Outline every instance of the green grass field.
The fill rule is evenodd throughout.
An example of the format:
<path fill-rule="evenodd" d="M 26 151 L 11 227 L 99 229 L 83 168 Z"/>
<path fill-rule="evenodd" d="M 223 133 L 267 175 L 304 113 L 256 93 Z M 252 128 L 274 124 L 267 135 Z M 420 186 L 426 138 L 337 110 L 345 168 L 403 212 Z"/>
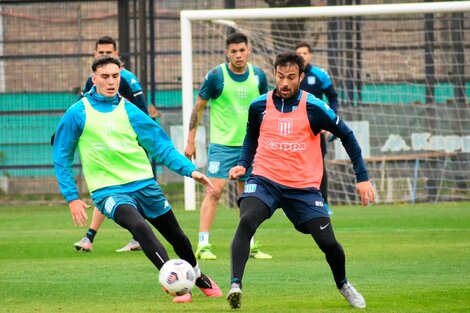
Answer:
<path fill-rule="evenodd" d="M 67 205 L 59 206 L 0 206 L 0 312 L 231 312 L 225 298 L 205 298 L 199 290 L 194 291 L 193 303 L 173 304 L 170 297 L 162 292 L 157 282 L 157 272 L 142 252 L 120 253 L 113 252 L 130 239 L 130 235 L 111 221 L 106 221 L 95 240 L 93 253 L 77 253 L 71 245 L 83 236 L 85 229 L 74 228 Z M 348 278 L 364 296 L 367 302 L 366 312 L 470 312 L 470 202 L 408 205 L 376 205 L 368 207 L 352 206 L 334 207 L 333 221 L 337 237 L 346 251 Z M 245 274 L 242 307 L 240 312 L 354 312 L 335 288 L 330 271 L 322 254 L 310 237 L 297 233 L 279 210 L 275 215 L 262 226 L 256 236 L 265 251 L 273 255 L 273 260 L 249 260 Z M 202 269 L 216 280 L 227 293 L 230 273 L 229 264 L 229 244 L 235 229 L 238 216 L 236 210 L 220 208 L 211 237 L 218 261 L 200 261 Z M 196 244 L 199 213 L 175 209 L 176 214 L 189 237 Z M 174 251 L 169 250 L 171 256 L 175 257 Z"/>

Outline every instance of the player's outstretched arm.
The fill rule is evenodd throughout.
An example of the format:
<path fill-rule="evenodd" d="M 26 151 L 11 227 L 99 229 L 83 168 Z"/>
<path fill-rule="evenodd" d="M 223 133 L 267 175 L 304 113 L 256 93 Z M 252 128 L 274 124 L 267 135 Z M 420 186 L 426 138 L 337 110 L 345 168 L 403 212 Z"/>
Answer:
<path fill-rule="evenodd" d="M 355 185 L 360 195 L 361 200 L 363 205 L 365 206 L 375 201 L 375 192 L 373 187 L 370 181 L 369 180 L 367 181 L 359 182 Z"/>
<path fill-rule="evenodd" d="M 69 206 L 73 221 L 75 226 L 80 225 L 78 226 L 83 227 L 87 225 L 88 218 L 85 209 L 91 207 L 83 201 L 79 199 L 76 199 L 69 202 Z"/>
<path fill-rule="evenodd" d="M 232 180 L 236 180 L 240 177 L 246 174 L 246 169 L 244 166 L 238 165 L 239 166 L 232 167 L 229 172 L 229 178 Z"/>
<path fill-rule="evenodd" d="M 191 173 L 191 177 L 198 182 L 206 186 L 207 190 L 212 193 L 212 189 L 215 187 L 213 185 L 207 176 L 195 170 Z"/>

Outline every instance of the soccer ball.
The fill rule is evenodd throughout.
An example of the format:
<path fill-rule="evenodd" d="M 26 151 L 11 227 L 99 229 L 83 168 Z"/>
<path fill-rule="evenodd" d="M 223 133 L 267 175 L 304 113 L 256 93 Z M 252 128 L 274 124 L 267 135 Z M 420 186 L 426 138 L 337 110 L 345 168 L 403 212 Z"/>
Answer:
<path fill-rule="evenodd" d="M 186 261 L 181 259 L 173 259 L 168 261 L 164 264 L 160 270 L 159 277 L 159 282 L 163 290 L 169 294 L 173 296 L 180 296 L 185 294 L 191 291 L 195 284 L 196 279 L 196 275 L 194 270 L 192 266 Z"/>

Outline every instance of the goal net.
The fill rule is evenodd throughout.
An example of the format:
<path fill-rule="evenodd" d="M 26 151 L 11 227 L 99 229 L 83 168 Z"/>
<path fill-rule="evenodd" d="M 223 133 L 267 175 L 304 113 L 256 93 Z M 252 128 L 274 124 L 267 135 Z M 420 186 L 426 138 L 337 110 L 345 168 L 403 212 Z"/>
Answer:
<path fill-rule="evenodd" d="M 298 41 L 307 41 L 313 48 L 313 64 L 327 70 L 339 95 L 339 115 L 353 130 L 361 146 L 371 179 L 376 189 L 378 202 L 382 203 L 469 200 L 470 177 L 470 1 L 403 4 L 233 10 L 185 11 L 181 13 L 183 88 L 183 126 L 186 137 L 193 102 L 204 77 L 211 68 L 225 61 L 225 38 L 233 29 L 248 35 L 252 53 L 249 61 L 263 69 L 268 76 L 270 89 L 274 89 L 273 64 L 276 54 L 285 50 L 292 50 Z M 330 204 L 346 204 L 359 202 L 355 189 L 355 178 L 351 164 L 339 140 L 328 143 L 327 165 Z M 202 186 L 196 186 L 189 179 L 185 181 L 186 210 L 200 205 L 204 192 Z M 198 165 L 205 172 L 208 136 L 199 136 Z M 234 188 L 229 188 L 222 202 L 228 205 L 236 197 Z M 200 126 L 207 135 L 210 127 L 207 111 Z"/>

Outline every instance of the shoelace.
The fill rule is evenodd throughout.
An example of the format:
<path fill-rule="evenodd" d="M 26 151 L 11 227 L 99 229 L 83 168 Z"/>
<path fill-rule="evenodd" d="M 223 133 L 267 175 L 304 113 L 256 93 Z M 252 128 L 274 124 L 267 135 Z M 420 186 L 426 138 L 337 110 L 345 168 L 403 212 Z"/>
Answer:
<path fill-rule="evenodd" d="M 345 285 L 344 290 L 344 291 L 348 298 L 350 297 L 356 299 L 358 299 L 357 292 L 354 292 L 353 287 L 350 285 Z"/>

